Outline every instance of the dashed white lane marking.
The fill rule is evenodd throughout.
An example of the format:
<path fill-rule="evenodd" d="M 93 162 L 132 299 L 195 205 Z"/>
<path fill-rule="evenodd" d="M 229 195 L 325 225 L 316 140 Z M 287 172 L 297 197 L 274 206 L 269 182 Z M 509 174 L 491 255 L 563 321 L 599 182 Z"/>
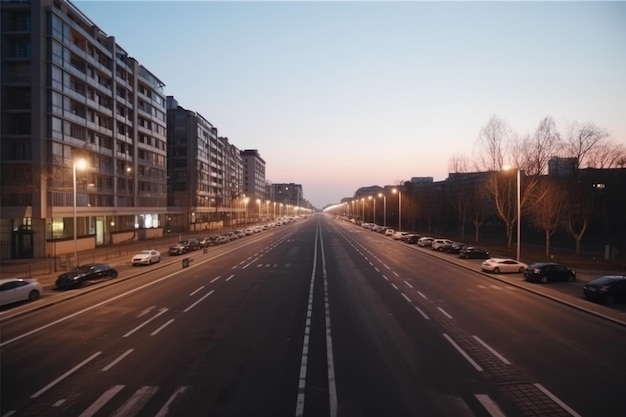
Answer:
<path fill-rule="evenodd" d="M 109 370 L 118 363 L 135 350 L 132 348 L 130 349 L 129 349 L 117 358 L 114 360 L 100 371 L 105 372 Z"/>
<path fill-rule="evenodd" d="M 156 335 L 157 334 L 163 329 L 174 321 L 174 319 L 171 319 L 165 323 L 150 334 L 152 336 Z"/>
<path fill-rule="evenodd" d="M 477 336 L 473 336 L 473 338 L 477 341 L 484 347 L 501 361 L 506 364 L 508 365 L 512 364 L 498 352 Z"/>
<path fill-rule="evenodd" d="M 428 320 L 429 318 L 430 317 L 419 308 L 420 307 L 415 306 L 414 307 L 424 318 Z"/>
<path fill-rule="evenodd" d="M 233 278 L 234 278 L 235 275 L 233 274 L 234 275 L 230 275 L 226 280 L 227 282 L 231 280 Z"/>
<path fill-rule="evenodd" d="M 412 289 L 413 287 L 411 283 L 405 280 L 404 281 L 404 282 L 408 287 Z"/>
<path fill-rule="evenodd" d="M 221 278 L 222 277 L 218 276 L 216 277 L 210 281 L 210 283 L 214 283 L 215 282 Z"/>
<path fill-rule="evenodd" d="M 448 318 L 451 319 L 453 319 L 453 317 L 442 308 L 441 307 L 437 307 L 438 310 Z"/>
<path fill-rule="evenodd" d="M 187 312 L 191 310 L 194 307 L 205 299 L 213 293 L 214 293 L 215 290 L 211 290 L 210 292 L 206 294 L 188 307 L 182 312 Z"/>
<path fill-rule="evenodd" d="M 34 399 L 38 397 L 57 384 L 67 377 L 98 356 L 103 352 L 97 352 L 91 356 L 68 371 L 50 383 L 40 390 L 35 393 L 30 397 Z"/>
<path fill-rule="evenodd" d="M 427 299 L 427 296 L 420 291 L 418 291 L 418 293 L 423 299 Z"/>
<path fill-rule="evenodd" d="M 461 347 L 456 344 L 452 338 L 448 335 L 444 333 L 443 335 L 454 348 L 473 366 L 477 371 L 482 372 L 483 370 Z"/>
<path fill-rule="evenodd" d="M 131 335 L 145 326 L 157 318 L 161 315 L 168 311 L 168 309 L 166 308 L 162 308 L 158 313 L 151 318 L 147 320 L 143 323 L 136 327 L 132 330 L 128 332 L 124 335 L 122 336 L 125 338 Z"/>
<path fill-rule="evenodd" d="M 536 387 L 551 399 L 562 408 L 572 416 L 575 417 L 582 417 L 572 409 L 557 397 L 539 383 L 535 383 L 534 386 Z"/>
<path fill-rule="evenodd" d="M 405 300 L 409 302 L 410 303 L 412 302 L 410 298 L 408 296 L 403 293 L 401 293 L 401 294 Z"/>
<path fill-rule="evenodd" d="M 506 415 L 502 412 L 498 406 L 488 395 L 482 394 L 476 394 L 475 396 L 477 399 L 492 417 L 506 417 Z"/>
<path fill-rule="evenodd" d="M 204 287 L 205 286 L 202 286 L 200 287 L 192 292 L 192 293 L 189 294 L 189 296 L 192 296 L 201 291 Z"/>

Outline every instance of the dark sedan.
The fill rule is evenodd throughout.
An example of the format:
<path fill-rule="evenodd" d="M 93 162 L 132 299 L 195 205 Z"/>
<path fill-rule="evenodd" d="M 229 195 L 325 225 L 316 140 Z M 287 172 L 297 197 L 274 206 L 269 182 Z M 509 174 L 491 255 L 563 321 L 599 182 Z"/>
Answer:
<path fill-rule="evenodd" d="M 583 293 L 585 298 L 591 300 L 600 302 L 606 304 L 612 304 L 616 302 L 626 302 L 626 276 L 602 276 L 591 281 L 583 287 Z"/>
<path fill-rule="evenodd" d="M 86 264 L 78 267 L 68 272 L 59 275 L 55 283 L 58 289 L 64 289 L 77 288 L 90 283 L 107 279 L 116 278 L 118 274 L 117 270 L 107 264 L 102 264 L 97 263 L 93 264 Z"/>
<path fill-rule="evenodd" d="M 524 278 L 528 281 L 546 283 L 549 281 L 564 281 L 571 282 L 576 279 L 576 272 L 563 265 L 552 262 L 545 262 L 543 263 L 537 263 L 529 265 L 524 271 Z"/>
<path fill-rule="evenodd" d="M 459 258 L 470 259 L 490 259 L 490 253 L 483 249 L 476 247 L 472 246 L 468 246 L 461 249 L 459 253 Z"/>

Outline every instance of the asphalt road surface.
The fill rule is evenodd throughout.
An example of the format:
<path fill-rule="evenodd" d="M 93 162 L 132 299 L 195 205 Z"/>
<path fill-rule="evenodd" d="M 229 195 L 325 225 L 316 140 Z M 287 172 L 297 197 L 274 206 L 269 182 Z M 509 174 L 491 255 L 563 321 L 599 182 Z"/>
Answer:
<path fill-rule="evenodd" d="M 193 255 L 190 267 L 182 269 L 178 260 L 144 267 L 122 266 L 117 280 L 44 297 L 45 307 L 1 320 L 1 379 L 0 416 L 75 417 L 256 416 L 357 417 L 406 416 L 445 417 L 624 416 L 626 327 L 606 318 L 559 302 L 558 295 L 543 296 L 482 274 L 464 265 L 449 262 L 378 234 L 321 214 Z"/>

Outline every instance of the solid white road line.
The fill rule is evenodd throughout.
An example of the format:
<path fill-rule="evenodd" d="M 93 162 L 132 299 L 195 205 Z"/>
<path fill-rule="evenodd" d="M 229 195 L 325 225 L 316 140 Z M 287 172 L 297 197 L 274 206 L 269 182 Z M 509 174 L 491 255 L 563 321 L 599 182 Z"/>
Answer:
<path fill-rule="evenodd" d="M 485 342 L 481 340 L 478 336 L 473 336 L 475 340 L 476 340 L 484 347 L 505 364 L 510 365 L 511 363 L 499 353 Z"/>
<path fill-rule="evenodd" d="M 478 400 L 492 417 L 506 417 L 506 415 L 502 412 L 498 406 L 488 395 L 482 394 L 476 394 L 475 396 Z"/>

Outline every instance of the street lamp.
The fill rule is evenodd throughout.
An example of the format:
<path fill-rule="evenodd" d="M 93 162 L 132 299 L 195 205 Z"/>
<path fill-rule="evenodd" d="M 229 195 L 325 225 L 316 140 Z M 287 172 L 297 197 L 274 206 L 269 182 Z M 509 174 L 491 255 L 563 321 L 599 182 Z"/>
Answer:
<path fill-rule="evenodd" d="M 258 207 L 258 221 L 260 224 L 261 218 L 261 200 L 259 199 L 256 200 Z"/>
<path fill-rule="evenodd" d="M 249 199 L 250 198 L 246 197 L 244 199 L 244 228 L 247 228 L 247 210 Z"/>
<path fill-rule="evenodd" d="M 373 224 L 376 224 L 376 199 L 375 195 L 374 197 L 370 195 L 368 198 L 368 199 L 373 200 Z"/>
<path fill-rule="evenodd" d="M 361 200 L 362 206 L 362 214 L 361 219 L 363 223 L 365 221 L 364 208 L 364 200 L 365 200 L 362 196 Z"/>
<path fill-rule="evenodd" d="M 384 203 L 384 210 L 383 221 L 384 225 L 382 226 L 386 227 L 386 195 L 382 193 L 379 193 L 379 197 L 383 197 Z"/>
<path fill-rule="evenodd" d="M 77 169 L 83 170 L 87 167 L 87 162 L 83 159 L 78 159 L 73 162 L 73 170 L 72 168 L 73 176 L 73 217 L 74 251 L 74 266 L 77 267 L 78 266 L 77 247 L 77 181 L 77 177 L 76 173 Z"/>
<path fill-rule="evenodd" d="M 516 200 L 517 222 L 517 230 L 516 243 L 517 247 L 516 252 L 516 260 L 520 261 L 521 241 L 521 191 L 520 170 L 518 166 L 517 168 L 507 165 L 505 165 L 502 169 L 507 171 L 512 169 L 516 169 Z"/>
<path fill-rule="evenodd" d="M 398 189 L 393 189 L 392 192 L 395 193 L 397 192 L 398 194 L 398 207 L 399 214 L 398 227 L 398 231 L 401 231 L 401 216 L 402 212 L 401 205 L 401 195 L 402 195 L 401 191 L 397 190 Z"/>

